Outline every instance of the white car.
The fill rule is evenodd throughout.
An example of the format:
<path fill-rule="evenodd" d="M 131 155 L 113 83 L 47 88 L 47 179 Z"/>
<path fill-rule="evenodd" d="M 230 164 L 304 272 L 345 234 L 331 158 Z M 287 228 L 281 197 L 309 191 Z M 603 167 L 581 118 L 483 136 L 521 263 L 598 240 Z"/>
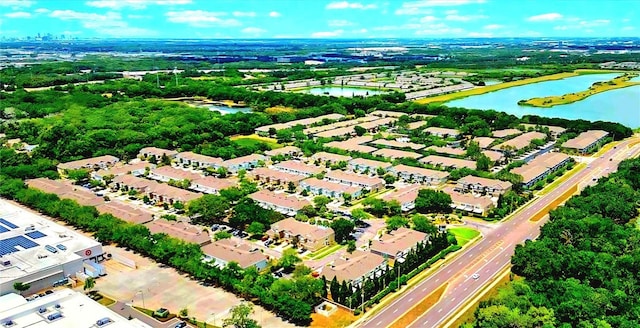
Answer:
<path fill-rule="evenodd" d="M 479 278 L 479 274 L 477 273 L 476 273 L 472 275 L 472 277 L 475 281 L 476 280 Z"/>

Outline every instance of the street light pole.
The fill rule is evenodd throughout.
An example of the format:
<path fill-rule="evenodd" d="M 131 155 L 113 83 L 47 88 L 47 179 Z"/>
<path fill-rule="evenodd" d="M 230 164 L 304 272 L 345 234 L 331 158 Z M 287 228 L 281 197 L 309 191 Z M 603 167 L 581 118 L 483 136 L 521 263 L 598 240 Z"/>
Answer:
<path fill-rule="evenodd" d="M 141 293 L 142 298 L 142 302 L 143 308 L 147 309 L 146 308 L 145 303 L 144 294 L 143 290 L 140 290 L 137 292 Z"/>

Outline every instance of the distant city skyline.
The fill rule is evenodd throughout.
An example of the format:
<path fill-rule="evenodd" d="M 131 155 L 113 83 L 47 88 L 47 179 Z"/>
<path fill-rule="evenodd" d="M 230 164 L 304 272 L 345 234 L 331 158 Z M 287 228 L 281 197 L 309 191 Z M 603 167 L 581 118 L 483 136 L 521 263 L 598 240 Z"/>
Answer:
<path fill-rule="evenodd" d="M 609 1 L 587 0 L 539 0 L 535 1 L 489 0 L 442 0 L 386 1 L 364 0 L 342 1 L 298 0 L 213 0 L 207 1 L 191 0 L 0 0 L 0 38 L 22 38 L 48 34 L 70 38 L 182 38 L 186 39 L 233 38 L 346 38 L 350 39 L 369 38 L 466 38 L 501 37 L 627 37 L 638 36 L 639 17 L 638 0 L 615 0 Z"/>

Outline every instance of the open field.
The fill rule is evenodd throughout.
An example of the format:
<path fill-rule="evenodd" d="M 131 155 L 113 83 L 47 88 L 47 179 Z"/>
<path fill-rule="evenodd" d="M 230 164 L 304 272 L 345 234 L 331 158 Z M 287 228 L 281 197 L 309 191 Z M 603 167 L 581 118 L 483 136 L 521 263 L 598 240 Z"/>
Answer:
<path fill-rule="evenodd" d="M 525 101 L 519 102 L 519 105 L 548 108 L 558 105 L 568 104 L 582 100 L 593 95 L 611 90 L 633 86 L 640 85 L 640 82 L 631 82 L 630 80 L 639 75 L 626 74 L 625 75 L 618 77 L 606 82 L 597 82 L 584 91 L 566 94 L 559 96 L 553 96 L 534 98 L 529 99 Z"/>
<path fill-rule="evenodd" d="M 617 72 L 622 73 L 621 71 L 601 70 L 578 70 L 571 72 L 561 73 L 514 81 L 476 88 L 468 90 L 435 96 L 422 99 L 415 101 L 421 104 L 436 103 L 441 103 L 470 96 L 478 95 L 512 87 L 535 83 L 562 79 L 576 76 L 584 74 L 592 74 Z"/>
<path fill-rule="evenodd" d="M 448 231 L 450 231 L 455 237 L 459 246 L 463 246 L 474 238 L 478 236 L 480 232 L 474 229 L 465 227 L 455 227 L 453 228 L 449 228 Z"/>
<path fill-rule="evenodd" d="M 272 115 L 274 114 L 285 113 L 292 113 L 296 111 L 297 110 L 291 107 L 279 106 L 273 106 L 275 107 L 270 107 L 265 109 L 265 113 Z"/>
<path fill-rule="evenodd" d="M 240 145 L 245 146 L 252 146 L 256 144 L 263 143 L 267 144 L 271 149 L 274 149 L 284 147 L 276 142 L 278 141 L 272 138 L 259 136 L 255 134 L 250 135 L 239 135 L 230 137 L 230 140 L 234 141 Z"/>

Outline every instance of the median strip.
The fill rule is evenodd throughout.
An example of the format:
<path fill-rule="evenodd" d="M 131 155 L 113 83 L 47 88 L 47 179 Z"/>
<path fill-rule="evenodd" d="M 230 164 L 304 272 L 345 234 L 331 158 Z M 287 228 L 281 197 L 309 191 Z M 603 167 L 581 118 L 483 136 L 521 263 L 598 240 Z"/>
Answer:
<path fill-rule="evenodd" d="M 438 303 L 447 288 L 448 284 L 443 284 L 438 288 L 434 290 L 426 297 L 422 301 L 415 304 L 406 312 L 400 317 L 399 317 L 387 327 L 396 328 L 403 328 L 407 327 L 418 318 L 437 303 Z"/>

